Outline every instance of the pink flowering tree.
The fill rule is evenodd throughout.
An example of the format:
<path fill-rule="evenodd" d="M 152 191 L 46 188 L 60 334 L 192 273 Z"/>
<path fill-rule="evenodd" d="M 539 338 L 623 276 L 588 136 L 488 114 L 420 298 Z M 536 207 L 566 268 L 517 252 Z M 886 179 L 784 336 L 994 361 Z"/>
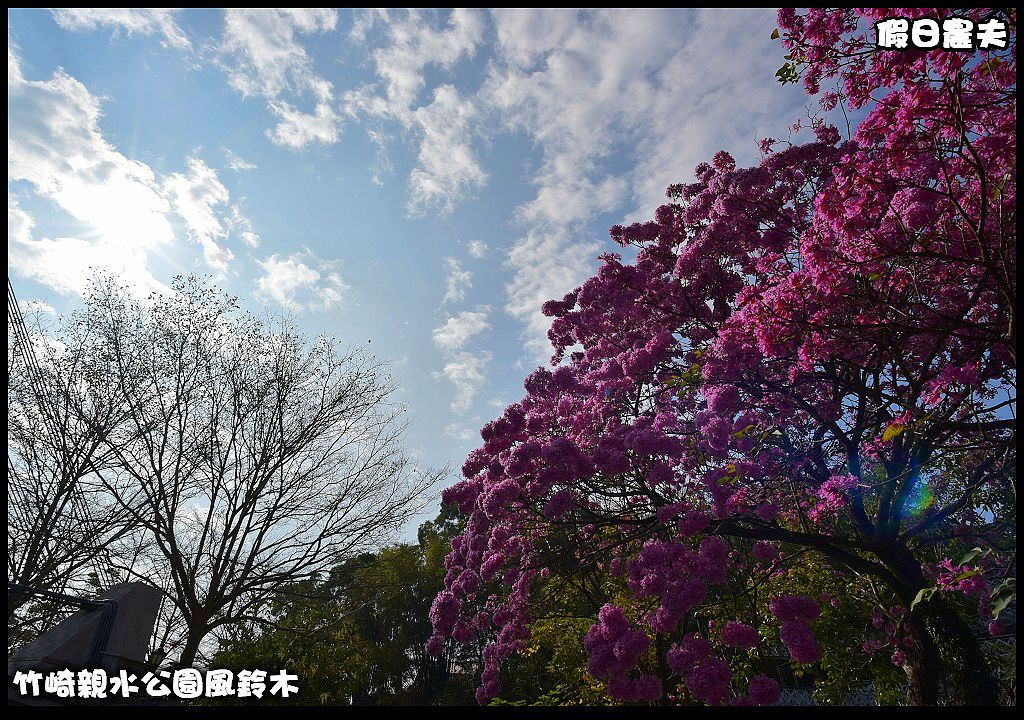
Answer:
<path fill-rule="evenodd" d="M 813 666 L 822 654 L 815 632 L 822 598 L 780 591 L 768 600 L 769 620 L 740 603 L 766 581 L 783 590 L 791 558 L 814 552 L 846 577 L 866 578 L 886 589 L 884 638 L 865 629 L 865 652 L 888 642 L 907 677 L 908 703 L 935 704 L 941 679 L 966 702 L 995 703 L 995 683 L 971 623 L 981 618 L 999 633 L 998 612 L 1014 601 L 1016 252 L 1015 15 L 1007 48 L 972 53 L 875 50 L 873 23 L 896 12 L 873 10 L 779 11 L 780 35 L 790 53 L 783 79 L 800 78 L 827 110 L 861 111 L 863 119 L 847 138 L 822 120 L 813 122 L 814 140 L 797 146 L 765 139 L 759 165 L 740 169 L 724 150 L 696 168 L 695 182 L 671 186 L 653 221 L 612 229 L 611 236 L 635 258 L 606 253 L 597 274 L 564 298 L 543 306 L 552 320 L 553 369 L 540 368 L 525 381 L 526 396 L 481 430 L 483 446 L 468 456 L 461 480 L 443 496 L 467 516 L 466 532 L 451 543 L 445 586 L 432 608 L 434 653 L 449 643 L 488 639 L 478 700 L 484 702 L 500 693 L 500 664 L 523 647 L 531 625 L 531 597 L 553 567 L 596 567 L 621 583 L 631 602 L 605 604 L 584 641 L 591 676 L 607 681 L 609 695 L 624 701 L 772 704 L 780 687 L 763 661 L 765 646 L 781 643 L 793 664 Z M 709 608 L 727 609 L 736 616 L 709 629 Z M 974 8 L 957 13 L 981 23 L 992 14 Z"/>

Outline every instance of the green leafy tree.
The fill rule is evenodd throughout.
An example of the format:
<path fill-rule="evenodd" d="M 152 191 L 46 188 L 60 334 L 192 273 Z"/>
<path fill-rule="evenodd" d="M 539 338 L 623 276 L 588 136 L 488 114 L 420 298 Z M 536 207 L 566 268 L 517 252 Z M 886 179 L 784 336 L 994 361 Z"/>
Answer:
<path fill-rule="evenodd" d="M 281 590 L 258 618 L 224 635 L 210 666 L 235 670 L 285 668 L 299 676 L 299 693 L 287 699 L 273 699 L 277 704 L 370 705 L 409 704 L 464 704 L 472 702 L 472 688 L 479 663 L 478 652 L 461 648 L 437 657 L 426 654 L 423 646 L 430 633 L 429 606 L 443 583 L 445 557 L 452 539 L 462 528 L 448 508 L 437 518 L 420 526 L 417 544 L 395 544 L 373 553 L 363 553 L 338 564 L 320 579 L 293 584 Z"/>

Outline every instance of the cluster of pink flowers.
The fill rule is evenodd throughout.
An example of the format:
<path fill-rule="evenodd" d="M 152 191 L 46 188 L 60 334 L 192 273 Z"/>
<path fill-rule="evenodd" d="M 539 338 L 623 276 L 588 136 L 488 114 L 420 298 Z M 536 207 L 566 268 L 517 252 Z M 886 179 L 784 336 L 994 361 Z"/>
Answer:
<path fill-rule="evenodd" d="M 773 705 L 777 703 L 780 697 L 780 688 L 778 682 L 774 679 L 762 674 L 752 676 L 748 684 L 748 696 L 750 704 L 758 706 L 764 706 Z"/>
<path fill-rule="evenodd" d="M 710 705 L 722 705 L 728 701 L 732 671 L 728 664 L 721 658 L 711 654 L 711 646 L 707 639 L 697 634 L 691 634 L 672 647 L 666 655 L 666 660 L 673 673 L 683 677 L 685 686 L 694 697 Z"/>
<path fill-rule="evenodd" d="M 588 668 L 593 677 L 609 679 L 611 691 L 615 696 L 627 701 L 656 700 L 661 696 L 662 690 L 660 679 L 653 675 L 628 676 L 649 648 L 649 639 L 643 631 L 632 629 L 622 609 L 607 603 L 599 612 L 598 623 L 591 627 L 583 642 L 589 658 Z"/>
<path fill-rule="evenodd" d="M 936 377 L 926 383 L 924 387 L 924 405 L 933 406 L 942 401 L 943 397 L 951 395 L 950 386 L 962 386 L 967 392 L 979 384 L 980 363 L 971 363 L 962 366 L 948 366 L 942 369 Z"/>
<path fill-rule="evenodd" d="M 693 697 L 710 705 L 723 705 L 730 702 L 730 685 L 732 678 L 732 669 L 725 660 L 712 654 L 710 642 L 701 635 L 694 633 L 687 636 L 669 649 L 665 659 L 673 673 L 683 678 L 684 686 Z M 777 681 L 759 673 L 750 679 L 746 696 L 732 698 L 731 703 L 738 705 L 772 705 L 778 701 L 780 690 Z M 741 643 L 751 646 L 748 632 L 736 629 L 739 623 L 732 623 L 733 627 L 726 630 L 731 636 L 742 635 Z M 752 628 L 741 626 L 747 630 Z"/>
<path fill-rule="evenodd" d="M 820 523 L 824 518 L 835 515 L 845 507 L 847 500 L 847 493 L 857 488 L 858 480 L 854 475 L 848 475 L 833 476 L 823 483 L 818 490 L 818 502 L 808 513 L 809 518 L 816 523 Z"/>
<path fill-rule="evenodd" d="M 913 650 L 916 646 L 914 641 L 907 628 L 907 613 L 905 609 L 897 604 L 887 608 L 879 606 L 873 607 L 870 615 L 872 628 L 878 632 L 864 641 L 863 648 L 868 655 L 873 654 L 885 648 L 892 648 L 890 659 L 894 666 L 901 668 L 909 663 L 908 650 Z"/>
<path fill-rule="evenodd" d="M 950 558 L 943 558 L 939 563 L 938 572 L 935 578 L 936 586 L 941 590 L 948 592 L 958 592 L 967 595 L 987 595 L 988 585 L 981 571 L 977 568 L 966 565 L 955 564 Z"/>
<path fill-rule="evenodd" d="M 523 646 L 531 621 L 531 592 L 554 555 L 624 577 L 632 597 L 658 606 L 633 629 L 620 608 L 605 606 L 586 641 L 593 675 L 607 679 L 612 696 L 634 700 L 660 697 L 661 682 L 637 670 L 651 650 L 650 636 L 670 636 L 731 577 L 763 571 L 784 582 L 786 544 L 846 549 L 850 558 L 871 543 L 904 543 L 905 536 L 965 520 L 938 471 L 917 472 L 922 457 L 938 469 L 946 456 L 968 466 L 1013 465 L 1012 431 L 995 418 L 1000 406 L 994 388 L 1015 383 L 1013 332 L 1015 257 L 1015 55 L 1008 51 L 986 65 L 946 51 L 875 52 L 864 30 L 892 12 L 878 9 L 780 10 L 779 27 L 811 93 L 836 80 L 841 87 L 824 95 L 825 106 L 863 108 L 864 118 L 850 139 L 822 121 L 812 123 L 813 140 L 796 146 L 766 140 L 759 165 L 741 169 L 724 150 L 696 168 L 694 181 L 671 186 L 653 221 L 611 228 L 612 241 L 636 250 L 632 263 L 615 253 L 602 254 L 598 273 L 561 299 L 546 303 L 555 369 L 538 368 L 525 381 L 526 396 L 481 430 L 482 446 L 468 455 L 461 480 L 442 496 L 466 515 L 466 528 L 446 559 L 445 587 L 433 607 L 430 652 L 439 652 L 448 637 L 464 643 L 487 636 L 480 702 L 500 692 L 499 664 Z M 757 631 L 735 620 L 707 638 L 692 636 L 670 649 L 666 660 L 692 697 L 711 704 L 772 702 L 779 689 L 767 678 L 751 680 L 745 696 L 736 695 L 730 659 L 757 643 Z M 822 656 L 812 628 L 820 609 L 813 598 L 786 594 L 770 602 L 792 660 L 812 664 Z M 942 566 L 940 586 L 980 596 L 983 581 Z M 908 513 L 913 489 L 903 479 L 927 477 L 930 498 Z"/>
<path fill-rule="evenodd" d="M 813 663 L 821 658 L 821 650 L 814 636 L 811 624 L 818 619 L 820 612 L 818 602 L 811 597 L 795 595 L 784 595 L 772 599 L 770 603 L 770 611 L 782 621 L 780 632 L 780 638 L 787 648 L 793 660 L 800 663 Z"/>
<path fill-rule="evenodd" d="M 749 649 L 755 647 L 759 642 L 759 637 L 756 629 L 743 623 L 734 621 L 727 621 L 722 631 L 723 641 L 726 645 L 742 649 Z"/>
<path fill-rule="evenodd" d="M 641 551 L 627 563 L 628 582 L 636 597 L 654 596 L 660 598 L 661 604 L 648 618 L 648 625 L 656 632 L 670 633 L 676 628 L 683 617 L 703 602 L 708 592 L 707 583 L 720 579 L 724 559 L 720 548 L 703 544 L 696 554 L 679 541 L 666 542 L 652 540 L 647 542 Z M 706 542 L 718 538 L 705 538 Z"/>

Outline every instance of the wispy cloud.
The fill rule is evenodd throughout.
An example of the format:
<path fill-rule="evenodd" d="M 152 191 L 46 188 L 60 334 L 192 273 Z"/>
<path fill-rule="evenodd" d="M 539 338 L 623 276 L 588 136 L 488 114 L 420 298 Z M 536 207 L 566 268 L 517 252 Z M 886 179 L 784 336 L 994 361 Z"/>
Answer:
<path fill-rule="evenodd" d="M 337 270 L 338 263 L 319 259 L 307 249 L 283 257 L 275 253 L 256 262 L 263 271 L 256 281 L 256 296 L 265 301 L 273 301 L 290 310 L 299 311 L 306 309 L 317 311 L 343 308 L 350 289 Z"/>
<path fill-rule="evenodd" d="M 551 320 L 540 312 L 540 305 L 550 299 L 559 298 L 576 286 L 592 272 L 600 245 L 572 240 L 569 228 L 556 226 L 531 229 L 513 245 L 508 255 L 508 264 L 514 275 L 506 287 L 507 295 L 506 311 L 523 323 L 525 330 L 523 339 L 532 359 L 541 359 L 551 354 L 550 345 L 546 335 Z"/>
<path fill-rule="evenodd" d="M 224 30 L 220 45 L 220 58 L 232 85 L 245 96 L 259 96 L 265 98 L 269 108 L 279 119 L 278 125 L 266 132 L 273 142 L 295 150 L 313 143 L 333 144 L 341 135 L 341 119 L 335 107 L 332 84 L 314 71 L 313 62 L 298 36 L 332 31 L 337 23 L 337 12 L 332 9 L 285 9 L 226 9 Z M 292 102 L 310 95 L 313 101 L 312 111 L 298 109 Z"/>
<path fill-rule="evenodd" d="M 475 311 L 465 310 L 447 318 L 444 324 L 434 329 L 433 334 L 433 341 L 436 346 L 446 352 L 453 352 L 462 348 L 471 337 L 489 328 L 488 318 L 490 307 L 485 306 Z"/>
<path fill-rule="evenodd" d="M 228 190 L 220 181 L 216 171 L 199 158 L 194 156 L 187 160 L 187 173 L 173 173 L 164 180 L 164 186 L 175 210 L 185 222 L 190 237 L 201 246 L 205 260 L 221 277 L 227 274 L 228 266 L 234 255 L 222 241 L 228 233 L 218 213 L 218 206 L 226 205 L 230 198 Z"/>
<path fill-rule="evenodd" d="M 385 24 L 381 14 L 359 16 L 350 38 L 363 41 L 372 28 L 378 25 L 385 26 L 385 41 L 372 53 L 374 68 L 380 82 L 364 84 L 343 94 L 343 103 L 348 114 L 374 121 L 396 123 L 420 144 L 417 162 L 409 178 L 409 211 L 415 213 L 432 208 L 449 213 L 454 204 L 485 183 L 487 178 L 473 148 L 474 127 L 478 114 L 474 101 L 462 97 L 453 85 L 439 85 L 432 90 L 430 104 L 418 105 L 418 99 L 426 84 L 425 70 L 432 65 L 448 70 L 461 59 L 472 56 L 484 37 L 486 22 L 481 12 L 474 9 L 456 9 L 443 27 L 436 27 L 429 17 L 417 10 L 408 10 L 401 19 L 387 14 Z M 383 145 L 390 135 L 372 127 L 375 139 Z"/>
<path fill-rule="evenodd" d="M 781 130 L 779 121 L 805 100 L 799 89 L 782 89 L 775 82 L 763 59 L 780 50 L 769 37 L 775 20 L 770 10 L 691 11 L 650 9 L 588 10 L 491 10 L 489 17 L 475 11 L 454 11 L 445 22 L 421 11 L 360 13 L 349 38 L 373 46 L 372 65 L 379 80 L 342 93 L 344 109 L 354 117 L 377 123 L 369 130 L 382 146 L 388 141 L 387 122 L 418 143 L 417 160 L 409 175 L 409 210 L 414 214 L 432 210 L 445 214 L 486 184 L 488 176 L 475 146 L 503 132 L 525 135 L 539 151 L 539 159 L 528 181 L 534 192 L 513 214 L 522 234 L 509 250 L 506 311 L 524 326 L 524 341 L 533 358 L 546 356 L 548 319 L 539 312 L 545 300 L 561 297 L 595 270 L 597 253 L 605 242 L 583 232 L 593 220 L 604 213 L 630 219 L 648 217 L 663 200 L 665 186 L 689 177 L 695 165 L 725 146 L 740 160 L 754 157 L 756 137 Z M 456 86 L 444 75 L 430 87 L 428 68 L 449 71 L 488 42 L 493 53 L 479 87 Z M 446 281 L 446 303 L 462 299 L 460 267 L 453 267 Z M 725 45 L 730 49 L 728 63 L 713 60 Z M 472 257 L 482 257 L 485 249 L 471 250 Z"/>
<path fill-rule="evenodd" d="M 465 298 L 466 290 L 472 287 L 472 274 L 468 271 L 464 270 L 460 262 L 456 258 L 449 257 L 444 260 L 446 272 L 445 283 L 445 291 L 441 304 L 446 304 L 460 302 Z"/>
<path fill-rule="evenodd" d="M 230 150 L 226 148 L 224 151 L 228 159 L 228 166 L 232 171 L 239 172 L 248 171 L 257 169 L 257 165 L 247 161 Z"/>
<path fill-rule="evenodd" d="M 487 380 L 485 371 L 492 359 L 492 353 L 488 351 L 472 352 L 465 351 L 455 353 L 447 359 L 441 373 L 434 372 L 434 378 L 440 380 L 442 376 L 455 386 L 455 394 L 450 404 L 450 409 L 454 412 L 464 412 L 470 409 L 477 394 Z"/>
<path fill-rule="evenodd" d="M 426 84 L 424 69 L 432 64 L 448 69 L 461 58 L 472 55 L 484 36 L 485 20 L 480 11 L 472 9 L 453 10 L 447 25 L 436 28 L 429 18 L 418 10 L 408 10 L 402 19 L 387 16 L 385 43 L 375 49 L 372 55 L 376 73 L 380 79 L 380 84 L 367 84 L 345 94 L 344 99 L 350 113 L 398 119 L 403 125 L 411 125 L 416 100 Z"/>
<path fill-rule="evenodd" d="M 545 335 L 550 322 L 539 313 L 543 301 L 561 296 L 594 271 L 597 246 L 592 238 L 579 239 L 583 225 L 603 213 L 622 213 L 635 218 L 649 217 L 669 184 L 691 176 L 693 167 L 721 147 L 731 148 L 738 159 L 754 156 L 756 135 L 779 130 L 779 118 L 804 99 L 800 91 L 784 92 L 770 75 L 750 72 L 778 50 L 769 37 L 774 21 L 771 11 L 714 10 L 689 13 L 655 9 L 578 11 L 542 10 L 493 10 L 499 53 L 476 100 L 506 130 L 525 133 L 541 151 L 540 165 L 531 180 L 536 194 L 517 209 L 516 216 L 525 231 L 509 252 L 508 312 L 524 324 L 526 345 L 540 356 L 549 347 Z M 714 60 L 727 43 L 728 63 Z"/>
<path fill-rule="evenodd" d="M 433 208 L 445 213 L 451 213 L 456 202 L 465 198 L 475 189 L 483 186 L 488 179 L 471 145 L 472 127 L 478 115 L 474 101 L 462 99 L 454 86 L 446 84 L 436 87 L 431 105 L 418 108 L 414 113 L 414 119 L 422 135 L 416 164 L 409 177 L 409 211 L 415 214 Z"/>
<path fill-rule="evenodd" d="M 487 253 L 488 247 L 482 240 L 472 240 L 468 245 L 469 254 L 476 259 L 481 259 L 485 257 Z"/>
<path fill-rule="evenodd" d="M 16 51 L 9 43 L 8 106 L 8 180 L 29 182 L 37 195 L 48 199 L 89 230 L 84 238 L 33 238 L 31 219 L 9 195 L 9 227 L 14 215 L 17 231 L 9 260 L 17 271 L 65 293 L 79 293 L 87 284 L 93 266 L 113 269 L 142 292 L 162 287 L 147 268 L 148 253 L 175 240 L 167 215 L 171 207 L 161 191 L 161 183 L 149 165 L 127 158 L 105 139 L 99 127 L 100 103 L 82 84 L 62 70 L 57 70 L 49 80 L 35 81 L 24 78 Z"/>
<path fill-rule="evenodd" d="M 108 27 L 125 34 L 160 35 L 165 45 L 179 49 L 186 50 L 191 48 L 191 43 L 176 21 L 175 16 L 180 10 L 157 8 L 59 8 L 50 11 L 54 19 L 62 28 L 72 31 L 85 31 Z"/>
<path fill-rule="evenodd" d="M 227 225 L 234 234 L 249 248 L 255 248 L 259 246 L 260 242 L 260 237 L 254 230 L 251 222 L 243 213 L 240 203 L 245 201 L 245 197 L 239 199 L 239 203 L 232 204 L 230 214 L 226 221 Z"/>
<path fill-rule="evenodd" d="M 258 237 L 214 169 L 198 156 L 187 157 L 185 171 L 161 175 L 144 162 L 128 158 L 105 137 L 98 123 L 102 115 L 100 102 L 84 85 L 59 68 L 47 81 L 25 79 L 16 48 L 9 43 L 8 106 L 8 181 L 25 181 L 35 195 L 53 203 L 83 227 L 74 237 L 35 237 L 33 218 L 9 192 L 10 263 L 17 273 L 36 279 L 62 293 L 80 294 L 97 270 L 113 271 L 140 294 L 165 287 L 150 271 L 151 259 L 179 245 L 172 221 L 175 213 L 184 223 L 187 236 L 201 248 L 203 263 L 223 277 L 235 255 L 227 244 L 232 231 L 248 246 L 258 242 Z"/>
<path fill-rule="evenodd" d="M 476 435 L 473 429 L 461 422 L 454 422 L 447 425 L 444 430 L 445 435 L 461 442 L 467 442 L 473 439 Z"/>
<path fill-rule="evenodd" d="M 54 307 L 44 301 L 32 299 L 21 303 L 26 314 L 49 315 L 53 315 L 57 313 Z"/>
<path fill-rule="evenodd" d="M 345 116 L 360 122 L 379 151 L 372 178 L 377 183 L 391 168 L 387 147 L 403 140 L 414 149 L 406 181 L 408 213 L 448 213 L 486 186 L 494 169 L 486 167 L 480 148 L 505 132 L 523 138 L 537 150 L 526 169 L 529 195 L 512 214 L 518 236 L 508 249 L 505 312 L 520 325 L 531 361 L 547 355 L 549 320 L 539 313 L 543 301 L 559 297 L 593 273 L 605 241 L 590 225 L 602 215 L 628 221 L 650 217 L 668 184 L 689 178 L 695 165 L 725 147 L 741 162 L 754 159 L 756 137 L 780 132 L 806 99 L 800 88 L 780 88 L 772 76 L 780 47 L 769 38 L 775 20 L 770 10 L 681 11 L 664 9 L 533 10 L 355 10 L 347 35 L 338 35 L 339 14 L 331 9 L 227 10 L 214 56 L 233 87 L 246 97 L 260 97 L 277 120 L 266 133 L 274 143 L 294 150 L 339 142 Z M 142 201 L 131 206 L 156 229 L 153 244 L 169 237 L 161 204 L 171 198 L 212 267 L 225 266 L 224 236 L 209 223 L 206 233 L 199 231 L 200 213 L 189 222 L 175 193 L 165 193 L 159 178 L 146 176 L 147 167 L 121 157 L 122 176 Z M 117 33 L 154 35 L 170 46 L 191 48 L 173 10 L 53 10 L 56 22 L 73 31 L 112 27 Z M 317 67 L 313 47 L 322 35 L 364 49 L 370 81 L 337 89 Z M 456 258 L 446 258 L 442 305 L 462 302 L 473 278 Z M 236 234 L 247 246 L 259 243 L 233 203 L 212 202 L 223 231 Z M 296 279 L 309 278 L 305 269 L 327 277 L 308 257 L 285 254 L 270 256 Z M 480 260 L 489 254 L 482 238 L 465 244 L 469 257 Z M 229 153 L 228 167 L 237 172 L 253 168 L 251 163 Z M 57 201 L 58 190 L 38 188 Z M 58 73 L 50 83 L 67 84 Z M 715 57 L 728 47 L 728 59 Z"/>

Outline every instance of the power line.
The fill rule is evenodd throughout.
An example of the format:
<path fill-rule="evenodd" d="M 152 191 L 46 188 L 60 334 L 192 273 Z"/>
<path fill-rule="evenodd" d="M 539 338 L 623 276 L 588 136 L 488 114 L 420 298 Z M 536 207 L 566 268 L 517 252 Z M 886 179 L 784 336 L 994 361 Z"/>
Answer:
<path fill-rule="evenodd" d="M 62 430 L 57 412 L 50 407 L 43 380 L 43 372 L 38 362 L 12 283 L 8 276 L 8 308 L 9 328 L 12 324 L 16 342 L 15 350 L 21 358 L 26 369 L 29 384 L 36 398 L 37 404 L 43 416 L 43 420 L 55 440 L 61 437 Z M 77 478 L 68 489 L 70 497 L 70 516 L 81 527 L 93 527 L 95 523 L 91 510 L 80 493 Z M 95 563 L 98 580 L 106 587 L 110 587 L 113 583 L 106 561 Z M 86 457 L 87 468 L 94 473 L 98 472 L 91 458 Z M 99 548 L 96 557 L 110 558 L 107 549 Z M 24 498 L 21 503 L 15 503 L 16 508 L 24 518 L 25 509 L 17 507 L 24 504 Z M 15 485 L 15 493 L 25 496 L 27 491 Z"/>

